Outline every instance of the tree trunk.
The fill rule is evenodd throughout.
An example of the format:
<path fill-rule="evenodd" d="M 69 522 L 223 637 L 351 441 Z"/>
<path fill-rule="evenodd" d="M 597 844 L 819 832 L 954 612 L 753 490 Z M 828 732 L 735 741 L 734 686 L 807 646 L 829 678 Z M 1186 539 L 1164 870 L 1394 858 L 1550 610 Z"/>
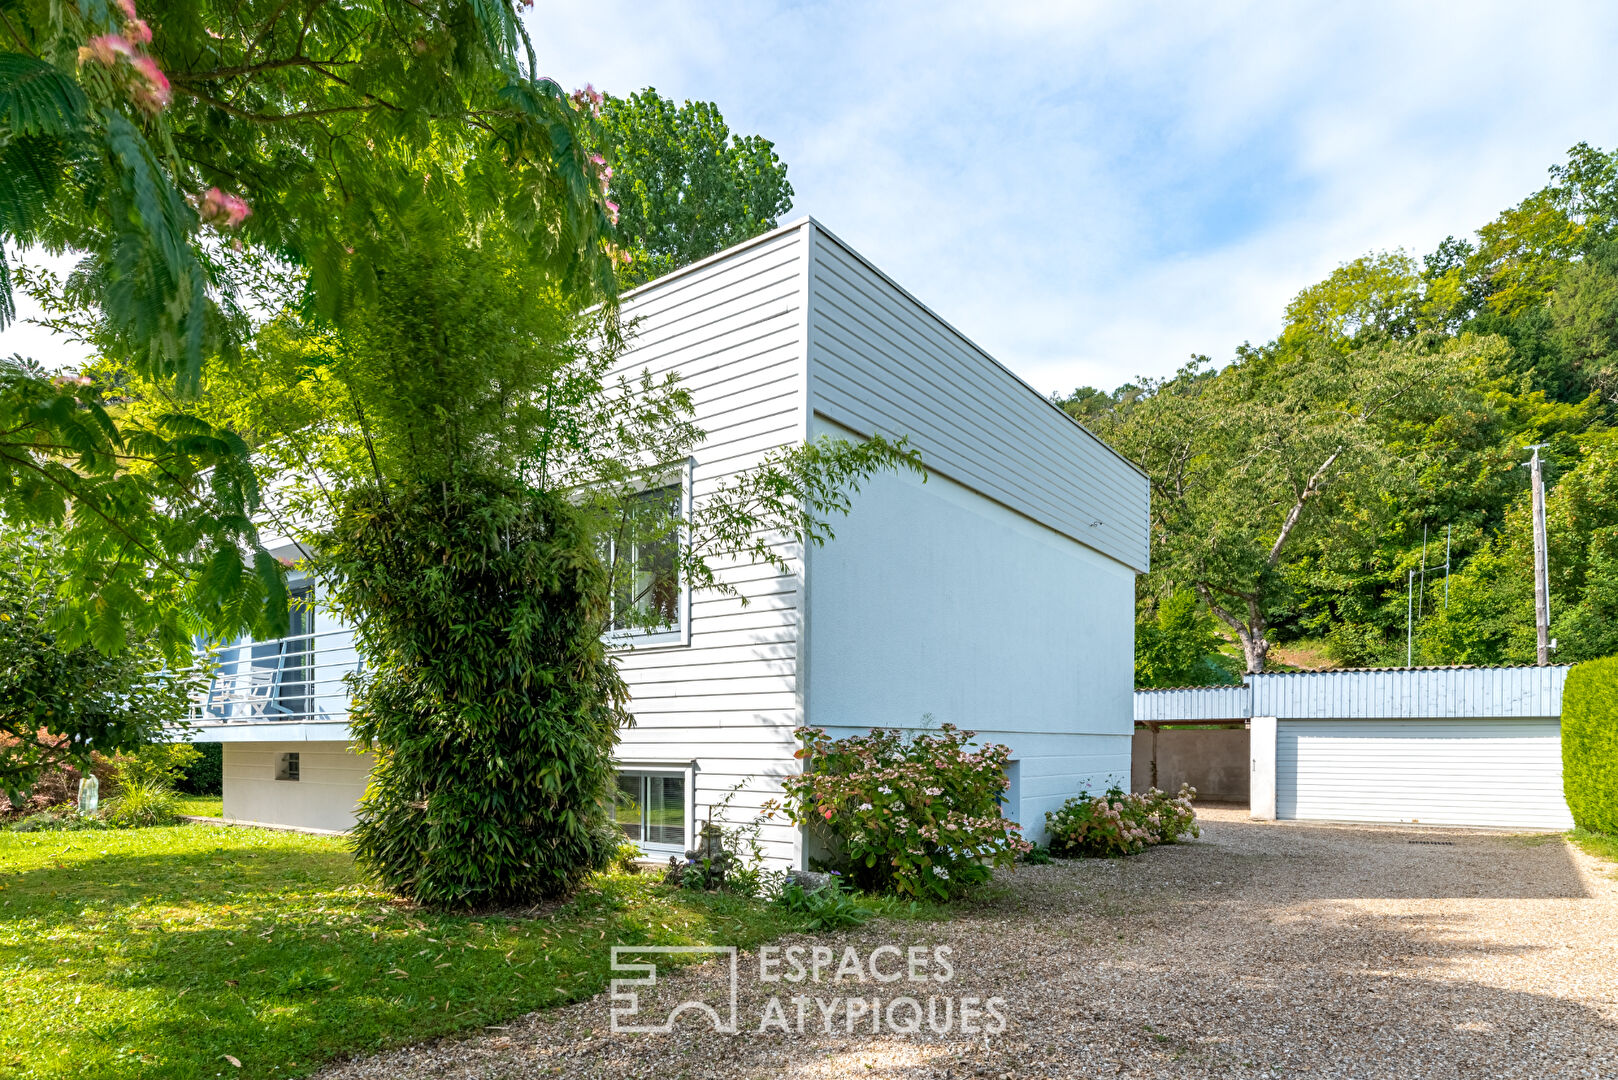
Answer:
<path fill-rule="evenodd" d="M 1256 597 L 1244 597 L 1248 611 L 1248 620 L 1241 620 L 1223 605 L 1217 602 L 1211 589 L 1206 583 L 1195 583 L 1194 587 L 1215 617 L 1231 629 L 1242 646 L 1248 674 L 1260 673 L 1264 671 L 1270 644 L 1267 639 L 1268 624 Z"/>
<path fill-rule="evenodd" d="M 1248 674 L 1262 673 L 1265 669 L 1269 644 L 1263 628 L 1255 634 L 1250 633 L 1242 637 L 1242 643 Z"/>

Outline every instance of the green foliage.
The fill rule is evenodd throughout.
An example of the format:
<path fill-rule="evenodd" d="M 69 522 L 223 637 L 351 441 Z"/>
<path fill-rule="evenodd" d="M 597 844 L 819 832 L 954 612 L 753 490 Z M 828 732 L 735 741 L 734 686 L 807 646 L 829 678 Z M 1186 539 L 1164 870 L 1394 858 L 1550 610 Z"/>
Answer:
<path fill-rule="evenodd" d="M 524 489 L 514 481 L 460 477 L 381 490 L 358 488 L 349 491 L 341 515 L 320 545 L 322 563 L 332 571 L 333 606 L 353 625 L 367 664 L 352 685 L 351 723 L 357 739 L 378 748 L 378 758 L 352 835 L 359 860 L 389 887 L 427 905 L 454 907 L 524 904 L 566 893 L 615 855 L 606 815 L 618 725 L 626 723 L 623 684 L 600 639 L 607 603 L 605 573 L 580 514 L 564 497 Z"/>
<path fill-rule="evenodd" d="M 1480 229 L 1473 240 L 1449 238 L 1419 264 L 1403 252 L 1374 253 L 1344 264 L 1288 304 L 1283 332 L 1271 344 L 1241 348 L 1222 370 L 1201 358 L 1171 378 L 1127 384 L 1110 394 L 1084 387 L 1058 402 L 1152 476 L 1153 588 L 1138 597 L 1139 654 L 1155 668 L 1161 650 L 1158 598 L 1190 588 L 1242 647 L 1248 670 L 1263 670 L 1271 642 L 1318 641 L 1329 658 L 1352 667 L 1404 663 L 1409 575 L 1416 570 L 1415 635 L 1425 662 L 1496 663 L 1532 659 L 1534 630 L 1524 445 L 1547 442 L 1553 625 L 1560 660 L 1588 659 L 1618 650 L 1613 630 L 1618 601 L 1610 536 L 1608 439 L 1618 412 L 1618 154 L 1579 144 L 1551 172 L 1551 182 Z M 1446 608 L 1440 570 L 1447 553 L 1452 571 Z"/>
<path fill-rule="evenodd" d="M 51 629 L 69 647 L 88 642 L 107 654 L 150 636 L 172 661 L 189 656 L 194 633 L 230 634 L 249 628 L 273 634 L 285 631 L 287 601 L 280 568 L 260 544 L 250 516 L 259 508 L 259 490 L 241 438 L 164 403 L 144 417 L 116 416 L 97 386 L 73 379 L 48 377 L 33 363 L 0 357 L 0 516 L 16 529 L 37 528 L 50 533 L 56 586 L 48 600 Z"/>
<path fill-rule="evenodd" d="M 1035 845 L 1021 857 L 1021 862 L 1030 865 L 1051 865 L 1054 861 L 1049 847 L 1044 845 Z"/>
<path fill-rule="evenodd" d="M 774 228 L 780 216 L 790 210 L 793 192 L 771 142 L 762 137 L 733 135 L 713 103 L 688 102 L 679 107 L 650 88 L 624 99 L 608 97 L 601 117 L 613 158 L 612 197 L 621 203 L 618 236 L 633 258 L 622 274 L 629 284 L 643 283 Z"/>
<path fill-rule="evenodd" d="M 535 60 L 513 4 L 451 1 L 415 5 L 322 4 L 290 15 L 279 0 L 143 4 L 140 25 L 122 16 L 117 5 L 61 6 L 45 0 L 25 0 L 8 8 L 0 68 L 0 243 L 84 252 L 76 280 L 103 316 L 102 337 L 111 352 L 193 388 L 206 355 L 239 344 L 244 330 L 229 262 L 217 258 L 222 235 L 240 238 L 308 270 L 309 305 L 332 319 L 343 312 L 343 271 L 399 239 L 397 209 L 423 197 L 481 214 L 499 213 L 520 229 L 537 257 L 580 286 L 611 292 L 610 224 L 599 171 L 587 152 L 597 104 L 536 75 Z M 471 162 L 451 175 L 437 168 L 438 155 Z M 119 49 L 87 46 L 94 37 L 124 35 Z"/>
<path fill-rule="evenodd" d="M 1618 656 L 1578 664 L 1569 672 L 1563 693 L 1562 734 L 1564 793 L 1574 821 L 1581 829 L 1618 837 Z"/>
<path fill-rule="evenodd" d="M 137 779 L 121 782 L 118 794 L 109 801 L 102 811 L 103 821 L 115 828 L 145 828 L 175 825 L 179 811 L 178 795 L 167 785 L 155 779 Z"/>
<path fill-rule="evenodd" d="M 1019 837 L 1019 825 L 1001 817 L 999 800 L 1008 782 L 1005 771 L 1010 749 L 998 743 L 967 749 L 975 733 L 945 723 L 936 730 L 909 735 L 890 728 L 834 740 L 817 728 L 800 728 L 795 733 L 803 745 L 796 756 L 810 760 L 810 771 L 784 779 L 787 817 L 829 839 L 854 886 L 912 897 L 946 899 L 963 888 L 989 879 L 991 866 L 1010 866 L 1030 845 Z"/>
<path fill-rule="evenodd" d="M 637 844 L 627 841 L 623 841 L 614 848 L 611 861 L 611 866 L 620 873 L 634 873 L 639 872 L 639 864 L 643 858 L 642 852 Z"/>
<path fill-rule="evenodd" d="M 825 542 L 827 514 L 849 510 L 849 494 L 866 475 L 916 458 L 901 442 L 817 443 L 781 453 L 687 505 L 683 497 L 647 505 L 646 492 L 679 479 L 681 464 L 704 439 L 678 377 L 611 377 L 623 344 L 610 313 L 576 314 L 577 297 L 548 277 L 519 233 L 492 220 L 474 228 L 454 211 L 423 203 L 410 210 L 408 237 L 357 274 L 345 324 L 335 330 L 288 310 L 261 329 L 250 362 L 210 365 L 203 408 L 220 422 L 248 431 L 286 478 L 279 516 L 356 635 L 367 665 L 352 710 L 357 735 L 377 747 L 379 760 L 356 834 L 360 859 L 392 887 L 427 904 L 477 906 L 559 895 L 609 858 L 618 841 L 606 833 L 600 801 L 622 712 L 622 687 L 600 641 L 606 630 L 656 625 L 658 606 L 614 610 L 616 552 L 657 545 L 691 587 L 734 592 L 711 571 L 709 561 L 741 554 L 784 566 L 783 542 Z"/>
<path fill-rule="evenodd" d="M 197 796 L 222 796 L 222 743 L 200 743 L 193 746 L 198 756 L 186 766 L 174 783 L 175 790 L 182 795 Z"/>
<path fill-rule="evenodd" d="M 701 826 L 695 857 L 681 862 L 672 860 L 664 879 L 670 883 L 701 890 L 724 889 L 747 897 L 760 898 L 779 891 L 784 875 L 779 871 L 766 870 L 761 834 L 767 815 L 756 815 L 742 822 L 732 822 L 732 804 L 745 782 L 740 781 L 710 808 L 710 820 Z"/>
<path fill-rule="evenodd" d="M 132 784 L 155 784 L 175 789 L 191 766 L 202 758 L 201 752 L 188 743 L 153 743 L 142 747 L 130 754 L 117 759 L 116 778 L 120 787 Z"/>
<path fill-rule="evenodd" d="M 828 932 L 847 929 L 864 924 L 870 917 L 870 912 L 859 904 L 847 891 L 841 876 L 833 876 L 831 882 L 817 889 L 807 890 L 798 882 L 790 881 L 783 886 L 776 901 L 782 908 L 801 919 L 806 930 L 816 932 Z"/>
<path fill-rule="evenodd" d="M 1212 618 L 1200 604 L 1195 593 L 1182 588 L 1160 600 L 1150 618 L 1141 618 L 1135 626 L 1135 684 L 1137 688 L 1155 688 L 1226 684 L 1240 681 L 1221 662 L 1219 648 L 1222 643 Z"/>
<path fill-rule="evenodd" d="M 1238 362 L 1217 373 L 1201 358 L 1168 380 L 1147 381 L 1142 392 L 1090 420 L 1095 430 L 1151 476 L 1153 565 L 1168 582 L 1191 589 L 1242 644 L 1248 671 L 1263 671 L 1275 616 L 1286 591 L 1287 559 L 1314 538 L 1334 539 L 1363 510 L 1385 513 L 1378 494 L 1401 486 L 1410 466 L 1389 450 L 1385 433 L 1413 420 L 1462 409 L 1476 396 L 1472 372 L 1487 365 L 1495 347 L 1488 341 L 1397 340 L 1373 333 L 1362 345 L 1311 340 L 1299 348 L 1287 344 L 1244 350 Z"/>
<path fill-rule="evenodd" d="M 1553 447 L 1551 476 L 1555 481 L 1546 498 L 1546 519 L 1550 548 L 1551 630 L 1558 643 L 1555 659 L 1574 663 L 1618 653 L 1618 444 L 1607 431 Z M 1533 662 L 1536 652 L 1533 594 L 1531 503 L 1526 491 L 1511 504 L 1498 531 L 1451 581 L 1449 606 L 1435 613 L 1421 629 L 1420 654 L 1427 662 L 1488 664 Z M 1561 460 L 1578 463 L 1557 477 L 1555 466 Z"/>
<path fill-rule="evenodd" d="M 98 814 L 80 814 L 74 806 L 68 805 L 23 817 L 5 826 L 6 830 L 14 832 L 45 832 L 99 830 L 112 827 Z"/>
<path fill-rule="evenodd" d="M 1577 828 L 1568 834 L 1569 839 L 1587 853 L 1614 864 L 1612 877 L 1618 878 L 1618 836 L 1593 832 L 1587 829 Z"/>
<path fill-rule="evenodd" d="M 1191 804 L 1196 792 L 1185 784 L 1174 797 L 1154 788 L 1146 794 L 1127 793 L 1115 786 L 1098 798 L 1082 792 L 1046 816 L 1051 854 L 1061 857 L 1111 857 L 1137 854 L 1149 846 L 1175 843 L 1184 835 L 1201 836 Z"/>
<path fill-rule="evenodd" d="M 95 399 L 117 385 L 53 387 L 20 360 L 0 366 L 0 512 L 15 524 L 67 524 L 64 558 L 75 564 L 57 630 L 109 651 L 155 627 L 173 658 L 196 635 L 283 634 L 287 607 L 280 569 L 259 546 L 250 519 L 259 508 L 246 446 L 226 427 L 200 422 L 188 407 L 205 365 L 238 364 L 258 311 L 300 310 L 329 327 L 373 290 L 378 259 L 408 237 L 410 208 L 428 202 L 468 223 L 497 218 L 552 282 L 564 283 L 580 306 L 614 297 L 614 251 L 602 171 L 585 148 L 596 142 L 598 97 L 570 96 L 535 72 L 535 59 L 512 3 L 322 4 L 290 14 L 281 0 L 187 3 L 153 0 L 136 20 L 132 6 L 24 0 L 8 7 L 0 32 L 0 146 L 0 329 L 14 317 L 13 276 L 55 313 L 46 323 L 93 346 L 117 368 L 149 378 L 139 423 Z M 81 256 L 67 281 L 14 266 L 17 250 L 34 247 Z M 264 306 L 254 288 L 277 276 L 277 301 Z"/>
<path fill-rule="evenodd" d="M 184 722 L 190 697 L 201 685 L 200 673 L 190 668 L 169 668 L 153 640 L 136 640 L 121 652 L 110 656 L 57 630 L 61 616 L 58 596 L 72 583 L 52 534 L 0 528 L 0 792 L 18 804 L 44 771 L 70 764 L 87 769 L 93 751 L 105 755 L 133 751 L 160 735 L 165 724 Z"/>

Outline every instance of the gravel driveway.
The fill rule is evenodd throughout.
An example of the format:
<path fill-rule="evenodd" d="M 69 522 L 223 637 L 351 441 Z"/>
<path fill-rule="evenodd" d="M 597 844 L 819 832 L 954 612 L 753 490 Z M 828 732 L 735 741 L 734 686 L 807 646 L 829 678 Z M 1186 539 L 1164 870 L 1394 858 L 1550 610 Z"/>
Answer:
<path fill-rule="evenodd" d="M 716 1034 L 704 1017 L 684 1014 L 671 1035 L 610 1035 L 608 996 L 529 1017 L 479 1039 L 419 1047 L 343 1064 L 322 1075 L 331 1079 L 449 1077 L 1055 1077 L 1618 1077 L 1618 884 L 1612 868 L 1551 837 L 1448 830 L 1250 823 L 1238 810 L 1203 809 L 1203 840 L 1121 861 L 1091 861 L 1018 869 L 998 896 L 945 923 L 890 922 L 782 943 L 830 946 L 839 959 L 851 945 L 863 965 L 878 946 L 949 948 L 953 978 L 942 984 L 854 982 L 792 985 L 760 982 L 757 956 L 740 957 L 739 1035 Z M 1003 998 L 1004 1031 L 987 1014 L 973 1035 L 962 1034 L 956 1012 L 948 1034 L 895 1035 L 881 1020 L 876 1035 L 862 1009 L 849 1035 L 847 1009 L 832 1014 L 830 1035 L 812 1004 L 800 1036 L 790 995 L 832 997 Z M 712 963 L 665 977 L 657 993 L 723 998 L 727 966 Z M 786 1005 L 783 1023 L 766 1010 L 773 995 Z M 898 1027 L 907 1026 L 908 1006 L 898 1007 Z M 895 968 L 891 952 L 877 966 Z"/>

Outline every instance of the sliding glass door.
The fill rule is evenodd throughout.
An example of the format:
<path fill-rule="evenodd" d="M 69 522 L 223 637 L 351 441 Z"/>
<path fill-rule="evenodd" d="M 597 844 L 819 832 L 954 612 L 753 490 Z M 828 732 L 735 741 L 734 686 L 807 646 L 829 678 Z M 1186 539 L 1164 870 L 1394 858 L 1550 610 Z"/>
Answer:
<path fill-rule="evenodd" d="M 614 808 L 615 820 L 627 838 L 647 849 L 684 850 L 687 842 L 686 801 L 686 780 L 683 774 L 625 772 L 619 775 Z"/>

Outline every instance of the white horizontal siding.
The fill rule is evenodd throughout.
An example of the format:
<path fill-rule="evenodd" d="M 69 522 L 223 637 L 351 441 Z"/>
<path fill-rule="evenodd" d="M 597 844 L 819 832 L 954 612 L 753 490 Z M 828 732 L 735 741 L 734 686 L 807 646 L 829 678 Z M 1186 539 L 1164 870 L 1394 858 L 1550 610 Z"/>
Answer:
<path fill-rule="evenodd" d="M 692 769 L 694 810 L 699 821 L 740 782 L 727 813 L 735 824 L 757 815 L 767 799 L 780 797 L 780 777 L 798 771 L 791 732 L 801 721 L 798 673 L 798 620 L 802 591 L 796 546 L 782 544 L 777 548 L 794 568 L 786 575 L 765 564 L 720 561 L 718 578 L 741 594 L 699 593 L 692 597 L 689 645 L 638 648 L 617 654 L 636 723 L 622 733 L 617 759 L 641 767 L 682 764 Z M 698 500 L 780 448 L 797 444 L 804 436 L 804 239 L 789 229 L 722 255 L 627 295 L 622 312 L 633 333 L 620 370 L 633 379 L 643 368 L 659 376 L 674 371 L 693 396 L 696 422 L 707 436 L 694 455 L 691 484 Z M 797 830 L 776 820 L 762 834 L 769 854 L 782 863 L 797 862 Z"/>
<path fill-rule="evenodd" d="M 1142 474 L 822 228 L 812 222 L 804 226 L 812 238 L 809 362 L 810 409 L 858 434 L 907 435 L 930 468 L 1140 572 L 1148 568 L 1148 482 Z"/>
<path fill-rule="evenodd" d="M 371 754 L 355 754 L 345 742 L 229 742 L 223 746 L 223 815 L 230 820 L 347 831 L 354 823 L 356 806 L 365 788 L 374 759 Z M 298 781 L 275 780 L 276 766 L 282 753 L 298 752 L 300 777 Z"/>
<path fill-rule="evenodd" d="M 1280 721 L 1276 737 L 1276 816 L 1286 819 L 1386 822 L 1554 829 L 1572 828 L 1572 820 L 1562 796 L 1560 724 L 1555 718 L 1534 719 L 1356 720 Z"/>

